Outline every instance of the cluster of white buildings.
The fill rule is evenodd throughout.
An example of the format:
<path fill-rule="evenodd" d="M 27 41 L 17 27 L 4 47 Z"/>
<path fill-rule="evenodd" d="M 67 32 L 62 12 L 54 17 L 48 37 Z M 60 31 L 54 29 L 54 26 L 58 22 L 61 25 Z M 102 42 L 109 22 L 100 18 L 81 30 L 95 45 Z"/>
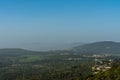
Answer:
<path fill-rule="evenodd" d="M 95 63 L 93 67 L 92 68 L 93 74 L 97 74 L 97 73 L 105 71 L 110 69 L 113 62 L 114 61 L 110 59 L 106 59 L 106 57 L 104 60 L 102 55 L 94 55 L 95 59 L 94 58 L 95 62 Z"/>

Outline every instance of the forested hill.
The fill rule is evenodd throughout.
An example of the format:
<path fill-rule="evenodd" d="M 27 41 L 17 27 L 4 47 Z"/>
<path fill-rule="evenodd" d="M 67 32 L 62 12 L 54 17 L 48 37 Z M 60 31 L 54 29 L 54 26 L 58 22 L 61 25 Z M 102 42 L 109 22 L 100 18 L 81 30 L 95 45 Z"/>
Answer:
<path fill-rule="evenodd" d="M 18 48 L 3 48 L 5 49 L 0 49 L 0 56 L 17 56 L 29 54 L 46 54 L 46 52 L 36 51 L 27 50 Z"/>
<path fill-rule="evenodd" d="M 71 50 L 77 53 L 104 53 L 115 54 L 119 54 L 120 52 L 120 43 L 116 42 L 108 41 L 104 41 L 102 42 L 98 42 L 87 44 L 80 46 L 75 47 Z"/>

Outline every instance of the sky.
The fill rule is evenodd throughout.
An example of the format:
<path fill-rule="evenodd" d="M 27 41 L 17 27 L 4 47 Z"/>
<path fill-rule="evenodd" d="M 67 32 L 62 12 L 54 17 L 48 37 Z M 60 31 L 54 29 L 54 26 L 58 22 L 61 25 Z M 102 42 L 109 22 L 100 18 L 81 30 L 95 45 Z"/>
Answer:
<path fill-rule="evenodd" d="M 0 48 L 9 47 L 13 46 L 14 45 L 18 46 L 23 44 L 36 43 L 69 43 L 84 42 L 105 41 L 115 41 L 120 42 L 120 36 L 119 38 L 120 32 L 120 9 L 120 0 L 0 0 Z"/>

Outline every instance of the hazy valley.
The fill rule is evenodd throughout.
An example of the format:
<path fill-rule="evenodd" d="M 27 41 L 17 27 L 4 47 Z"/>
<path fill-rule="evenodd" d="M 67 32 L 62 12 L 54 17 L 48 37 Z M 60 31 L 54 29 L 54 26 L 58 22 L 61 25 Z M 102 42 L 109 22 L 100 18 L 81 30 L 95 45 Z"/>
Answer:
<path fill-rule="evenodd" d="M 120 43 L 108 41 L 104 41 L 102 42 L 98 42 L 82 45 L 74 47 L 73 48 L 68 50 L 64 50 L 40 51 L 32 51 L 23 49 L 15 48 L 0 49 L 0 80 L 34 80 L 32 79 L 39 80 L 89 80 L 90 79 L 94 80 L 94 75 L 92 69 L 92 68 L 95 64 L 94 60 L 95 60 L 94 54 L 95 55 L 101 55 L 100 58 L 107 59 L 111 59 L 115 61 L 113 62 L 115 63 L 110 66 L 114 66 L 116 63 L 116 67 L 119 66 L 119 62 L 115 62 L 117 60 L 120 58 L 120 56 L 115 56 L 120 54 L 119 53 Z M 96 74 L 95 77 L 96 79 Z M 106 79 L 101 79 L 104 80 Z M 109 46 L 109 50 L 108 48 Z M 107 77 L 108 79 L 108 76 Z M 118 77 L 119 79 L 119 76 Z"/>

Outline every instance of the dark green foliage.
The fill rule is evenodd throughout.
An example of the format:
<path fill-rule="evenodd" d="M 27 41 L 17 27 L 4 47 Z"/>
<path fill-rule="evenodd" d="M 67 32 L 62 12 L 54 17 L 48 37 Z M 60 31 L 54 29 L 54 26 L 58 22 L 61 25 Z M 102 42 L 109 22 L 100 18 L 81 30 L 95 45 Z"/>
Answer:
<path fill-rule="evenodd" d="M 90 57 L 84 57 L 80 55 L 78 55 L 70 54 L 73 52 L 66 51 L 56 51 L 56 54 L 55 51 L 45 52 L 39 52 L 31 51 L 20 49 L 3 49 L 1 50 L 0 51 L 0 80 L 119 80 L 120 72 L 119 74 L 120 69 L 119 62 L 120 60 L 115 60 L 114 64 L 113 62 L 113 67 L 111 70 L 101 73 L 100 73 L 96 75 L 92 75 L 91 67 L 93 66 L 94 62 L 94 58 Z M 66 53 L 67 52 L 67 54 L 63 54 Z M 111 56 L 110 58 L 112 58 Z"/>
<path fill-rule="evenodd" d="M 50 54 L 53 52 L 38 52 L 40 53 L 36 52 L 30 51 L 19 49 L 2 49 L 0 55 L 0 80 L 85 80 L 87 76 L 91 74 L 91 67 L 93 63 L 93 59 L 89 58 L 87 58 L 87 59 L 79 55 L 68 54 L 66 55 L 54 54 Z M 68 58 L 80 58 L 80 60 L 67 60 L 65 59 L 70 59 Z M 42 53 L 46 53 L 45 55 Z M 63 53 L 65 52 L 60 52 Z"/>

